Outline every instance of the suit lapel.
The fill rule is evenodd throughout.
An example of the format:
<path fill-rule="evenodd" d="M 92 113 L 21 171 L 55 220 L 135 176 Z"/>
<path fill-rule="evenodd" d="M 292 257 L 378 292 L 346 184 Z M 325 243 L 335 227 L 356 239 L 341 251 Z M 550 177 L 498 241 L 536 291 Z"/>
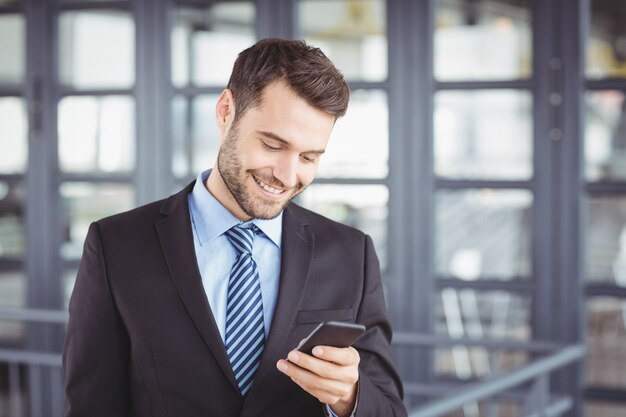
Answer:
<path fill-rule="evenodd" d="M 205 293 L 195 254 L 189 211 L 188 196 L 193 188 L 195 181 L 182 191 L 166 200 L 161 210 L 165 217 L 156 223 L 156 227 L 160 242 L 172 280 L 190 316 L 201 336 L 225 375 L 235 389 L 239 390 L 223 343 Z"/>
<path fill-rule="evenodd" d="M 254 396 L 257 391 L 262 394 L 258 387 L 262 386 L 263 381 L 269 370 L 274 368 L 276 363 L 281 357 L 282 348 L 293 324 L 305 288 L 314 251 L 314 237 L 310 229 L 297 215 L 293 205 L 289 205 L 284 211 L 283 220 L 281 256 L 281 267 L 279 289 L 276 308 L 273 317 L 271 327 L 261 360 L 260 366 L 248 397 Z"/>

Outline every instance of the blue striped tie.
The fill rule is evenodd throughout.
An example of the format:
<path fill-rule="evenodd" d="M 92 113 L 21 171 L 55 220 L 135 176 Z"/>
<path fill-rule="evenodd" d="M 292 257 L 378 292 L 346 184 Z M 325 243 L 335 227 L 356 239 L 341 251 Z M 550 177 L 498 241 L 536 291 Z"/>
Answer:
<path fill-rule="evenodd" d="M 225 345 L 236 380 L 243 396 L 247 394 L 252 385 L 256 371 L 259 366 L 265 338 L 264 330 L 263 305 L 259 277 L 256 264 L 252 257 L 253 239 L 254 235 L 261 232 L 254 224 L 249 227 L 238 225 L 228 230 L 225 234 L 235 249 L 237 254 L 232 268 L 228 286 Z"/>

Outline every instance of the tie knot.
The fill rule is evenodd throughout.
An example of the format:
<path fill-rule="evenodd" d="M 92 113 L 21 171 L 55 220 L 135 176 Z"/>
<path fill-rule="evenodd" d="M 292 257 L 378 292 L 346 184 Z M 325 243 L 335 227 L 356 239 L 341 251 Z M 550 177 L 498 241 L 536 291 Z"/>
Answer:
<path fill-rule="evenodd" d="M 251 224 L 246 226 L 242 225 L 237 225 L 226 231 L 225 234 L 226 236 L 234 247 L 238 254 L 244 253 L 248 254 L 252 254 L 253 244 L 254 235 L 260 232 L 258 228 L 253 224 Z"/>

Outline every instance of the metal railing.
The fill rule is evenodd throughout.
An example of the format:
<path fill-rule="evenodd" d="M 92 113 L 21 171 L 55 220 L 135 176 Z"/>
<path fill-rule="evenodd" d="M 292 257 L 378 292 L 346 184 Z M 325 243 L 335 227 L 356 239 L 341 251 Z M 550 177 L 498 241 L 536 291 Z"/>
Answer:
<path fill-rule="evenodd" d="M 572 398 L 567 396 L 551 396 L 549 378 L 555 372 L 582 359 L 586 353 L 586 348 L 582 345 L 559 346 L 553 343 L 537 341 L 524 342 L 518 341 L 462 338 L 458 339 L 442 336 L 399 333 L 394 338 L 394 345 L 427 348 L 446 346 L 478 346 L 490 349 L 508 349 L 544 354 L 548 353 L 548 356 L 535 360 L 520 368 L 487 378 L 485 380 L 457 386 L 431 384 L 427 385 L 413 384 L 405 384 L 405 392 L 411 395 L 440 396 L 412 410 L 409 417 L 440 417 L 457 411 L 470 404 L 476 404 L 481 401 L 491 401 L 500 398 L 522 403 L 522 417 L 537 417 L 560 416 L 574 405 Z M 512 389 L 529 383 L 529 388 L 513 393 Z"/>
<path fill-rule="evenodd" d="M 61 353 L 37 352 L 15 349 L 6 349 L 0 348 L 0 363 L 8 364 L 8 406 L 9 416 L 16 417 L 25 415 L 23 404 L 23 395 L 22 378 L 20 370 L 20 366 L 26 366 L 29 380 L 28 385 L 29 416 L 34 417 L 53 417 L 62 415 L 62 395 L 48 394 L 55 398 L 55 406 L 53 410 L 43 409 L 42 404 L 43 393 L 41 389 L 43 379 L 49 378 L 51 382 L 50 386 L 56 387 L 56 392 L 61 391 Z M 66 324 L 70 315 L 66 312 L 56 310 L 26 309 L 0 307 L 0 320 L 7 321 L 30 322 L 48 324 Z"/>
<path fill-rule="evenodd" d="M 394 338 L 394 345 L 428 348 L 446 346 L 479 346 L 491 349 L 511 349 L 537 353 L 550 353 L 546 357 L 538 359 L 518 369 L 480 381 L 459 386 L 453 386 L 406 384 L 406 393 L 431 395 L 444 392 L 442 396 L 415 409 L 410 413 L 410 417 L 439 417 L 458 410 L 468 404 L 508 396 L 523 403 L 523 417 L 534 417 L 558 416 L 570 409 L 573 403 L 571 398 L 565 396 L 552 398 L 549 388 L 549 379 L 551 374 L 566 366 L 582 359 L 587 351 L 583 345 L 577 345 L 562 347 L 552 343 L 536 341 L 524 342 L 501 340 L 480 340 L 468 338 L 456 339 L 444 336 L 397 333 Z M 31 417 L 40 417 L 60 414 L 62 410 L 41 410 L 40 400 L 42 393 L 35 388 L 42 377 L 42 369 L 49 368 L 54 370 L 54 378 L 58 377 L 60 383 L 61 354 L 57 353 L 33 352 L 14 349 L 0 349 L 0 363 L 8 363 L 9 379 L 9 412 L 11 417 L 23 415 L 20 366 L 25 365 L 29 368 L 30 386 L 34 389 L 29 393 Z M 20 309 L 0 307 L 0 320 L 56 324 L 66 324 L 69 316 L 67 312 L 52 310 Z M 530 388 L 521 393 L 511 394 L 511 389 L 530 382 Z"/>

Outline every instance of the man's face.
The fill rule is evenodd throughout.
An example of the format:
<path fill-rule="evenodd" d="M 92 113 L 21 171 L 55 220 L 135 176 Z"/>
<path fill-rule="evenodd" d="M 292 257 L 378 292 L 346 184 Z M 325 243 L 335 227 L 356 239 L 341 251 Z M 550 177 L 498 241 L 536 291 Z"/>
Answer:
<path fill-rule="evenodd" d="M 326 147 L 335 120 L 334 116 L 312 107 L 295 93 L 284 82 L 278 81 L 267 86 L 263 91 L 261 105 L 255 108 L 249 108 L 235 126 L 231 125 L 224 129 L 224 136 L 218 157 L 218 169 L 228 190 L 241 209 L 252 218 L 268 219 L 276 217 L 290 201 L 314 180 L 320 157 Z"/>

